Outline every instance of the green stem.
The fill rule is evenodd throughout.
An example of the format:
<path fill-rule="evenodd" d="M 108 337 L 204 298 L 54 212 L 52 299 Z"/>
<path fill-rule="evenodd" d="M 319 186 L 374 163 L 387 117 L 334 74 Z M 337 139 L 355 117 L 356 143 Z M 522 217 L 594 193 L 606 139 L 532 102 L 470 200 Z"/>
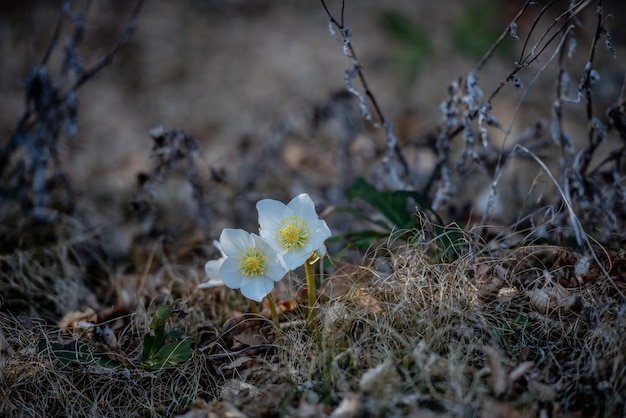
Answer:
<path fill-rule="evenodd" d="M 270 293 L 267 295 L 272 317 L 272 319 L 276 328 L 279 329 L 280 327 L 277 311 L 272 295 Z"/>
<path fill-rule="evenodd" d="M 317 261 L 317 257 L 315 253 L 304 263 L 307 284 L 308 302 L 308 307 L 313 308 L 315 304 L 316 300 L 316 294 L 315 296 L 316 286 L 315 279 L 312 265 Z M 313 259 L 315 255 L 316 259 Z"/>
<path fill-rule="evenodd" d="M 253 315 L 254 314 L 258 313 L 257 302 L 253 300 L 251 300 L 250 311 Z"/>

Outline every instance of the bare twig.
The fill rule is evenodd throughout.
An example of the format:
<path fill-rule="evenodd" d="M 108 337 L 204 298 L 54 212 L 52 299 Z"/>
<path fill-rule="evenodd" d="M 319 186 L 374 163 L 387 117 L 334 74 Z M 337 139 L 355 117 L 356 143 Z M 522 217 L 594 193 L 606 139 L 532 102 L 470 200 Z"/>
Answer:
<path fill-rule="evenodd" d="M 476 71 L 480 71 L 487 62 L 492 56 L 495 51 L 501 44 L 505 39 L 511 32 L 512 24 L 516 23 L 526 10 L 533 2 L 529 0 L 526 0 L 522 7 L 513 19 L 511 23 L 503 32 L 499 37 L 491 46 L 489 49 L 484 55 L 476 67 Z"/>
<path fill-rule="evenodd" d="M 14 132 L 10 137 L 0 154 L 0 177 L 3 181 L 0 191 L 3 201 L 17 201 L 24 207 L 32 207 L 33 214 L 43 213 L 48 204 L 49 179 L 64 177 L 58 166 L 52 175 L 49 169 L 50 164 L 58 165 L 57 156 L 60 136 L 64 135 L 67 139 L 74 136 L 78 130 L 78 89 L 113 60 L 115 55 L 136 27 L 136 19 L 144 0 L 138 0 L 135 5 L 128 24 L 120 37 L 108 53 L 90 69 L 84 70 L 81 58 L 76 49 L 77 45 L 82 41 L 85 28 L 85 23 L 92 1 L 84 0 L 80 11 L 73 15 L 70 1 L 63 2 L 50 42 L 39 63 L 30 73 L 26 82 L 26 105 Z M 65 91 L 60 87 L 61 83 L 54 82 L 48 69 L 48 62 L 58 44 L 65 17 L 73 23 L 72 35 L 68 37 L 64 50 L 63 73 L 72 85 Z M 16 152 L 22 148 L 25 152 L 16 158 Z M 18 160 L 10 168 L 12 159 Z"/>
<path fill-rule="evenodd" d="M 112 63 L 115 56 L 119 50 L 127 41 L 136 28 L 137 24 L 137 18 L 142 6 L 143 6 L 144 0 L 138 0 L 132 12 L 129 20 L 123 32 L 111 49 L 94 66 L 81 75 L 72 88 L 77 90 L 79 88 L 101 70 L 105 67 Z"/>
<path fill-rule="evenodd" d="M 584 92 L 586 103 L 586 115 L 588 123 L 588 146 L 582 154 L 582 159 L 578 165 L 578 172 L 584 176 L 587 171 L 592 157 L 597 148 L 605 138 L 606 135 L 602 135 L 607 131 L 596 133 L 597 129 L 593 121 L 592 83 L 594 78 L 593 75 L 595 72 L 593 65 L 598 42 L 602 33 L 603 29 L 602 0 L 599 0 L 597 8 L 597 21 L 596 30 L 590 48 L 588 61 L 585 67 L 579 88 L 579 92 Z"/>
<path fill-rule="evenodd" d="M 341 34 L 344 48 L 344 54 L 353 61 L 353 68 L 346 72 L 346 83 L 349 91 L 358 98 L 365 118 L 371 121 L 377 126 L 376 122 L 372 121 L 367 107 L 367 103 L 361 95 L 351 84 L 351 79 L 355 76 L 357 76 L 364 90 L 366 96 L 372 105 L 378 118 L 384 126 L 386 138 L 386 151 L 384 163 L 390 174 L 394 177 L 392 181 L 397 188 L 405 188 L 400 186 L 411 185 L 410 176 L 410 171 L 407 162 L 395 136 L 392 122 L 385 117 L 377 101 L 375 96 L 370 89 L 355 50 L 351 42 L 351 34 L 348 28 L 344 24 L 345 1 L 342 1 L 341 16 L 339 22 L 332 14 L 327 5 L 325 0 L 320 0 L 325 11 L 329 18 L 330 24 L 329 29 L 333 32 L 333 25 L 338 29 Z M 397 173 L 392 160 L 398 160 L 402 169 L 402 173 Z M 398 184 L 400 180 L 405 184 Z"/>

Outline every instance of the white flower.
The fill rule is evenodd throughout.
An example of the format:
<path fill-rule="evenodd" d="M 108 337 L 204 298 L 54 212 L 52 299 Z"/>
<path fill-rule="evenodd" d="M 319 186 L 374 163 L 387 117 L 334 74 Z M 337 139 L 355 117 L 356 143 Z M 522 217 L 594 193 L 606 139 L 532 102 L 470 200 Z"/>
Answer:
<path fill-rule="evenodd" d="M 277 252 L 283 256 L 289 269 L 292 270 L 302 265 L 315 251 L 321 258 L 327 253 L 323 242 L 330 237 L 331 233 L 325 221 L 320 220 L 316 212 L 314 203 L 308 194 L 299 194 L 286 205 L 276 200 L 266 199 L 259 201 L 256 206 L 258 211 L 260 228 L 260 236 L 268 242 Z"/>
<path fill-rule="evenodd" d="M 238 229 L 224 229 L 220 237 L 220 244 L 226 257 L 223 261 L 219 271 L 219 276 L 229 288 L 241 289 L 243 295 L 250 299 L 260 302 L 274 287 L 274 282 L 280 281 L 289 270 L 286 265 L 281 255 L 276 252 L 271 246 L 257 235 Z"/>
<path fill-rule="evenodd" d="M 225 259 L 227 258 L 225 253 L 223 251 L 221 245 L 218 240 L 213 241 L 213 245 L 218 249 L 221 254 L 221 258 L 214 260 L 209 260 L 205 265 L 205 269 L 207 276 L 210 279 L 206 282 L 202 283 L 198 285 L 198 288 L 202 289 L 218 287 L 224 285 L 224 282 L 219 275 L 219 271 Z"/>

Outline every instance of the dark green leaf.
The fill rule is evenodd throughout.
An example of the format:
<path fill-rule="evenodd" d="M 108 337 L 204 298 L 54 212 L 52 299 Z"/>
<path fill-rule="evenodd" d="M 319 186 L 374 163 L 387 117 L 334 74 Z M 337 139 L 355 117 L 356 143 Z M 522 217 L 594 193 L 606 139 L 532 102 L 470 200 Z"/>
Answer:
<path fill-rule="evenodd" d="M 120 367 L 120 364 L 101 355 L 92 351 L 92 349 L 86 344 L 79 342 L 68 344 L 63 344 L 53 343 L 46 347 L 51 350 L 55 357 L 68 366 L 72 364 L 90 366 L 97 366 L 110 369 Z M 46 346 L 40 346 L 41 350 Z"/>
<path fill-rule="evenodd" d="M 339 208 L 334 211 L 334 213 L 346 213 L 354 216 L 357 218 L 364 220 L 373 224 L 379 226 L 385 230 L 391 230 L 393 226 L 388 224 L 382 220 L 377 220 L 362 213 L 356 210 L 349 208 Z"/>
<path fill-rule="evenodd" d="M 377 210 L 396 227 L 402 229 L 407 229 L 414 228 L 419 226 L 419 221 L 413 210 L 409 210 L 408 205 L 408 199 L 413 199 L 417 205 L 427 210 L 431 210 L 430 206 L 420 194 L 414 191 L 379 191 L 373 186 L 360 177 L 347 191 L 347 195 L 350 200 L 357 198 L 361 199 L 373 206 Z"/>
<path fill-rule="evenodd" d="M 186 340 L 169 343 L 161 348 L 154 358 L 147 363 L 148 369 L 155 370 L 172 367 L 182 363 L 190 359 L 193 355 L 192 346 L 193 340 L 187 338 Z"/>
<path fill-rule="evenodd" d="M 370 247 L 374 244 L 380 239 L 385 238 L 389 236 L 389 232 L 384 232 L 372 230 L 362 230 L 360 231 L 347 233 L 334 236 L 327 241 L 330 242 L 337 242 L 346 241 L 348 242 L 347 247 L 356 247 L 362 249 L 366 249 Z"/>
<path fill-rule="evenodd" d="M 171 340 L 180 338 L 182 334 L 180 330 L 176 329 L 171 329 L 167 334 L 167 339 L 169 339 Z"/>

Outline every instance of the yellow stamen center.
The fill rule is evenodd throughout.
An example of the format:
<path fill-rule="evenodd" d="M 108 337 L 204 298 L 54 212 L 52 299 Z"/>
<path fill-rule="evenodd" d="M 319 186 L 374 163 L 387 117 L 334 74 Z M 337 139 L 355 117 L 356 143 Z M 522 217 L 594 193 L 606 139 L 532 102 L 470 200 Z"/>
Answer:
<path fill-rule="evenodd" d="M 253 247 L 245 250 L 241 250 L 240 254 L 237 258 L 238 264 L 237 266 L 241 274 L 245 277 L 252 278 L 260 276 L 264 274 L 267 264 L 267 256 L 262 253 L 259 249 Z"/>
<path fill-rule="evenodd" d="M 308 240 L 310 233 L 308 225 L 300 218 L 292 216 L 293 217 L 288 217 L 282 220 L 277 229 L 276 238 L 281 247 L 288 250 L 297 250 L 303 247 Z"/>

